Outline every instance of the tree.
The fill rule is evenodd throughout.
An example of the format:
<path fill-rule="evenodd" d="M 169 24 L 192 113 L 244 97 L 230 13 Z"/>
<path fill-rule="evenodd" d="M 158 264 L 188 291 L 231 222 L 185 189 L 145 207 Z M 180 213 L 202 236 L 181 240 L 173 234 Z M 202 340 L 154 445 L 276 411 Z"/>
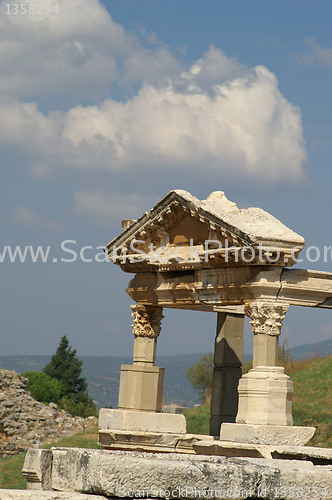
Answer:
<path fill-rule="evenodd" d="M 194 387 L 194 388 L 199 390 L 202 402 L 207 404 L 210 400 L 212 391 L 212 387 L 214 364 L 214 356 L 211 352 L 210 354 L 205 354 L 201 356 L 197 363 L 190 366 L 189 367 L 186 372 L 186 376 L 189 381 Z M 246 364 L 242 366 L 242 374 L 247 373 L 252 367 L 252 360 L 248 360 Z"/>
<path fill-rule="evenodd" d="M 202 355 L 197 363 L 193 365 L 189 366 L 186 372 L 186 376 L 191 384 L 200 391 L 201 398 L 202 402 L 207 402 L 211 396 L 214 361 L 213 359 L 214 357 L 212 353 Z"/>
<path fill-rule="evenodd" d="M 58 347 L 49 364 L 44 367 L 43 372 L 52 378 L 59 380 L 63 385 L 65 389 L 64 396 L 60 402 L 63 408 L 72 413 L 80 414 L 82 416 L 87 416 L 82 414 L 82 408 L 87 408 L 90 415 L 96 413 L 96 408 L 92 400 L 89 396 L 87 390 L 87 383 L 85 378 L 81 376 L 82 362 L 78 358 L 76 354 L 76 349 L 72 349 L 66 336 L 63 336 Z"/>
<path fill-rule="evenodd" d="M 28 371 L 22 374 L 22 376 L 28 379 L 27 389 L 30 393 L 32 397 L 38 401 L 45 403 L 54 402 L 52 403 L 58 404 L 65 393 L 65 388 L 62 382 L 54 378 L 49 377 L 49 376 L 42 372 L 32 371 Z"/>

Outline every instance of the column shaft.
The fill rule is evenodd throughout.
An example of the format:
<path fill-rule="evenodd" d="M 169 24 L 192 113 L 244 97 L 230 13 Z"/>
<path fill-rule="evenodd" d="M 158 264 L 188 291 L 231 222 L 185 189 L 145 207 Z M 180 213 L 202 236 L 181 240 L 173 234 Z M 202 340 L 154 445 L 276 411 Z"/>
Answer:
<path fill-rule="evenodd" d="M 253 368 L 245 375 L 241 379 L 239 383 L 239 404 L 236 422 L 243 424 L 266 425 L 292 425 L 293 421 L 291 412 L 292 406 L 293 384 L 289 377 L 284 373 L 284 368 L 278 366 L 278 338 L 281 332 L 282 323 L 289 306 L 275 301 L 257 301 L 245 304 L 245 312 L 251 319 L 254 337 L 254 345 Z"/>
<path fill-rule="evenodd" d="M 212 387 L 210 430 L 210 435 L 218 436 L 220 432 L 220 427 L 223 422 L 235 422 L 238 406 L 238 383 L 242 373 L 243 347 L 243 337 L 244 315 L 227 313 L 218 313 L 214 355 L 214 367 Z"/>

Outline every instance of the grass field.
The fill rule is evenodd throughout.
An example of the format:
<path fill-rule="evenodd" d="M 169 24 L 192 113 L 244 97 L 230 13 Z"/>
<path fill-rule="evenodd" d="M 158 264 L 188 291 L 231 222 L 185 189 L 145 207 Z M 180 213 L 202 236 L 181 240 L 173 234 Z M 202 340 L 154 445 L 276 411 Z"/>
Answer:
<path fill-rule="evenodd" d="M 332 447 L 332 355 L 327 357 L 300 361 L 286 365 L 286 371 L 291 377 L 294 383 L 293 411 L 294 425 L 313 426 L 317 428 L 315 435 L 309 444 L 322 447 Z M 25 453 L 17 455 L 0 458 L 0 488 L 24 489 L 26 485 L 21 473 L 25 457 Z M 187 421 L 187 433 L 209 434 L 209 427 L 210 409 L 208 405 L 188 409 L 185 414 Z M 46 447 L 58 446 L 96 449 L 99 448 L 97 444 L 98 436 L 97 430 L 89 430 L 50 444 Z"/>
<path fill-rule="evenodd" d="M 300 361 L 295 363 L 294 368 L 290 374 L 294 384 L 293 411 L 294 425 L 313 426 L 317 428 L 316 432 L 309 444 L 322 447 L 332 447 L 332 356 L 309 361 Z"/>

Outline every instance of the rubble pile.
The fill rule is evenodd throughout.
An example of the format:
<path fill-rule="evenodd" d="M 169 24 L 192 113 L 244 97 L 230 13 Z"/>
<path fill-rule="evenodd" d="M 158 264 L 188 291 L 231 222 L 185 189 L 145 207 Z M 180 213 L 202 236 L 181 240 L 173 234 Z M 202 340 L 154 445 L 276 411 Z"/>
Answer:
<path fill-rule="evenodd" d="M 93 416 L 86 419 L 79 417 L 73 417 L 64 410 L 60 410 L 55 403 L 50 403 L 48 406 L 41 403 L 32 398 L 26 387 L 28 380 L 15 372 L 1 369 L 0 372 L 0 455 L 10 455 L 22 452 L 29 448 L 42 446 L 43 444 L 52 442 L 84 430 L 92 424 L 96 424 L 97 419 Z"/>

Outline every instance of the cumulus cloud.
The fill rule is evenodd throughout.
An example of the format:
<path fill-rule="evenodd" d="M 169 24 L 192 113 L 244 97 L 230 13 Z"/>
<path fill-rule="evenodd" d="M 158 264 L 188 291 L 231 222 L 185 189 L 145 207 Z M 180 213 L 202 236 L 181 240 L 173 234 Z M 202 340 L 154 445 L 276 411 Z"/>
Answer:
<path fill-rule="evenodd" d="M 136 36 L 125 31 L 121 25 L 113 20 L 105 8 L 96 0 L 50 0 L 47 4 L 59 5 L 59 14 L 39 15 L 0 15 L 0 94 L 18 98 L 37 96 L 70 94 L 93 99 L 107 96 L 113 82 L 120 84 L 130 84 L 143 80 L 155 83 L 169 77 L 179 70 L 179 62 L 163 47 L 145 47 Z M 0 3 L 0 13 L 5 12 L 7 0 Z"/>
<path fill-rule="evenodd" d="M 53 231 L 57 231 L 62 230 L 63 226 L 62 222 L 57 219 L 48 219 L 40 215 L 33 211 L 21 206 L 16 206 L 18 207 L 14 207 L 14 214 L 12 220 L 12 222 L 16 224 L 41 230 Z"/>
<path fill-rule="evenodd" d="M 92 191 L 82 190 L 75 193 L 74 198 L 74 206 L 73 211 L 76 215 L 91 216 L 98 222 L 103 225 L 124 219 L 135 219 L 139 217 L 146 211 L 152 208 L 159 199 L 155 196 L 142 196 L 138 194 L 131 194 L 127 195 L 116 193 L 111 193 L 99 191 Z"/>
<path fill-rule="evenodd" d="M 47 176 L 47 169 L 55 171 L 62 167 L 91 170 L 122 171 L 166 168 L 191 172 L 203 169 L 213 175 L 224 174 L 272 181 L 301 179 L 304 175 L 305 150 L 300 110 L 285 99 L 279 90 L 276 77 L 264 66 L 249 68 L 233 58 L 227 57 L 220 49 L 212 47 L 199 59 L 188 67 L 182 67 L 166 47 L 156 44 L 147 49 L 139 39 L 114 22 L 97 0 L 59 0 L 60 10 L 64 16 L 62 20 L 56 15 L 37 20 L 37 16 L 31 16 L 32 21 L 22 21 L 23 16 L 2 16 L 0 20 L 7 36 L 0 47 L 0 54 L 7 54 L 7 65 L 15 55 L 15 65 L 7 66 L 0 80 L 0 89 L 8 96 L 0 101 L 0 142 L 14 148 L 28 159 L 32 176 Z M 17 99 L 35 92 L 62 94 L 76 89 L 86 94 L 100 95 L 98 101 L 85 106 L 74 104 L 68 108 L 41 112 L 37 102 L 22 102 Z M 103 93 L 98 86 L 105 88 L 113 82 L 119 84 L 139 82 L 138 90 L 125 100 L 101 97 Z M 29 62 L 30 53 L 34 53 L 35 65 Z M 49 36 L 46 50 L 42 42 Z"/>
<path fill-rule="evenodd" d="M 312 66 L 319 66 L 332 67 L 332 48 L 326 48 L 322 47 L 318 44 L 316 42 L 314 38 L 310 38 L 306 40 L 307 50 L 303 54 L 295 56 L 297 60 L 300 64 L 304 64 Z"/>

